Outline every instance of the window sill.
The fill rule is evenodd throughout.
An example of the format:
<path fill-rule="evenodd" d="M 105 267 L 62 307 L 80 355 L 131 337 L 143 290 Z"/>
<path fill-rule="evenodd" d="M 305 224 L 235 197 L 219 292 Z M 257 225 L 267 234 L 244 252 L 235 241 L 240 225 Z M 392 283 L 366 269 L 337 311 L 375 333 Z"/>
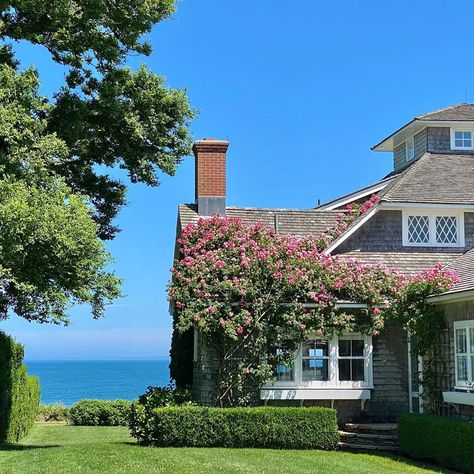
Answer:
<path fill-rule="evenodd" d="M 350 400 L 361 400 L 365 401 L 370 399 L 370 388 L 360 389 L 316 388 L 278 388 L 274 387 L 272 388 L 263 388 L 260 392 L 260 399 L 265 400 Z"/>
<path fill-rule="evenodd" d="M 474 406 L 474 393 L 465 391 L 461 392 L 449 391 L 451 392 L 443 392 L 443 400 L 447 403 L 457 404 Z"/>

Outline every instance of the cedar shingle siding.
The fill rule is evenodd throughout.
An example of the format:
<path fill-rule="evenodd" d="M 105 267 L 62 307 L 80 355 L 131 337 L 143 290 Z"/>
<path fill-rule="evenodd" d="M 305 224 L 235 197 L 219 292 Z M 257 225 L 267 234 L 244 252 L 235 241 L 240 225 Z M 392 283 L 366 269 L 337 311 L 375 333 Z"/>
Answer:
<path fill-rule="evenodd" d="M 396 171 L 402 168 L 406 165 L 406 147 L 405 142 L 395 148 L 393 152 L 393 154 L 394 170 Z"/>
<path fill-rule="evenodd" d="M 436 152 L 445 153 L 450 151 L 450 128 L 446 127 L 427 127 L 427 147 L 428 151 L 436 153 Z"/>

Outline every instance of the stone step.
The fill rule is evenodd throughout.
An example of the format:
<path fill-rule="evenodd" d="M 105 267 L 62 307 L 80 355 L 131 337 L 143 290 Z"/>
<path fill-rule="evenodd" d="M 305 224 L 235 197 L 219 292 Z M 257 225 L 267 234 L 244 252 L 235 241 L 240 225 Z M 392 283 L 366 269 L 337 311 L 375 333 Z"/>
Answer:
<path fill-rule="evenodd" d="M 395 434 L 368 433 L 362 432 L 351 432 L 340 430 L 339 433 L 342 439 L 351 442 L 356 441 L 371 441 L 376 444 L 385 444 L 383 445 L 392 444 L 396 444 L 398 441 L 398 436 Z"/>
<path fill-rule="evenodd" d="M 397 431 L 398 425 L 393 423 L 346 423 L 344 430 L 348 432 L 366 433 L 381 434 L 393 435 L 397 435 Z"/>
<path fill-rule="evenodd" d="M 340 449 L 351 450 L 357 450 L 364 451 L 362 450 L 379 451 L 387 451 L 396 452 L 399 450 L 398 446 L 386 445 L 387 446 L 369 444 L 349 443 L 341 441 L 337 444 Z"/>

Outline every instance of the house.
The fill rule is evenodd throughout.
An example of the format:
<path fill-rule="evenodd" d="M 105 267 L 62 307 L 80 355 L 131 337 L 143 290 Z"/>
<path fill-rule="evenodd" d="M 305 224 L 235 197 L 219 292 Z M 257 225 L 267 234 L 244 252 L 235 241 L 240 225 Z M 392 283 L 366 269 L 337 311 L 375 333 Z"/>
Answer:
<path fill-rule="evenodd" d="M 196 165 L 196 202 L 179 206 L 177 231 L 200 218 L 216 214 L 240 218 L 244 224 L 263 223 L 274 228 L 281 234 L 318 237 L 335 222 L 338 214 L 348 203 L 361 203 L 376 193 L 380 199 L 370 210 L 359 217 L 325 251 L 330 254 L 368 264 L 383 263 L 403 273 L 412 274 L 439 264 L 457 270 L 461 281 L 447 293 L 429 299 L 445 314 L 439 383 L 439 391 L 443 393 L 442 411 L 446 415 L 472 419 L 474 415 L 474 322 L 474 235 L 474 104 L 460 104 L 416 117 L 373 147 L 375 152 L 390 152 L 393 157 L 393 171 L 377 182 L 312 209 L 304 210 L 245 208 L 226 205 L 226 155 L 229 142 L 212 139 L 198 140 L 194 146 Z M 330 340 L 315 338 L 302 343 L 293 367 L 278 367 L 274 384 L 260 388 L 261 403 L 281 405 L 322 405 L 336 407 L 340 421 L 366 417 L 376 420 L 394 420 L 400 413 L 424 411 L 419 375 L 423 361 L 411 354 L 409 337 L 399 326 L 393 326 L 379 336 L 349 334 Z M 194 396 L 203 404 L 212 404 L 216 381 L 216 367 L 219 362 L 202 336 L 197 334 L 180 342 L 187 345 L 187 360 L 171 361 L 191 370 Z M 340 307 L 350 312 L 361 308 L 357 303 L 341 302 Z"/>

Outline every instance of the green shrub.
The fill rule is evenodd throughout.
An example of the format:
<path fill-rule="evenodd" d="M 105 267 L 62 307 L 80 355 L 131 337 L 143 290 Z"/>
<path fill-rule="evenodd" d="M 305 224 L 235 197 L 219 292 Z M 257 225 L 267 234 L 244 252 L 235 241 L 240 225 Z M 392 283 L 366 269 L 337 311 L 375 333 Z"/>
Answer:
<path fill-rule="evenodd" d="M 104 400 L 82 400 L 71 407 L 69 411 L 69 421 L 74 425 L 101 426 L 117 426 L 121 425 L 126 426 L 129 420 L 131 402 L 123 400 L 108 401 Z"/>
<path fill-rule="evenodd" d="M 15 443 L 26 435 L 33 425 L 39 408 L 40 392 L 39 381 L 36 377 L 28 376 L 26 366 L 22 363 L 24 355 L 24 349 L 22 345 L 14 341 L 12 337 L 0 332 L 0 442 Z"/>
<path fill-rule="evenodd" d="M 145 393 L 138 398 L 138 403 L 149 408 L 154 408 L 172 406 L 193 405 L 191 389 L 176 389 L 172 383 L 164 387 L 154 387 L 150 386 Z"/>
<path fill-rule="evenodd" d="M 148 409 L 140 405 L 133 405 L 130 426 L 132 435 L 142 443 L 155 446 L 192 447 L 251 447 L 293 449 L 334 449 L 339 439 L 335 410 L 321 407 L 307 408 L 283 408 L 269 407 L 247 408 L 209 408 L 192 406 L 172 407 Z"/>
<path fill-rule="evenodd" d="M 60 422 L 68 420 L 69 409 L 63 405 L 57 404 L 52 404 L 50 405 L 40 405 L 36 420 L 40 422 Z"/>
<path fill-rule="evenodd" d="M 474 422 L 462 421 L 450 418 L 431 415 L 405 414 L 399 418 L 399 439 L 401 451 L 412 457 L 427 460 L 435 461 L 442 466 L 459 470 L 470 473 L 474 473 Z"/>

